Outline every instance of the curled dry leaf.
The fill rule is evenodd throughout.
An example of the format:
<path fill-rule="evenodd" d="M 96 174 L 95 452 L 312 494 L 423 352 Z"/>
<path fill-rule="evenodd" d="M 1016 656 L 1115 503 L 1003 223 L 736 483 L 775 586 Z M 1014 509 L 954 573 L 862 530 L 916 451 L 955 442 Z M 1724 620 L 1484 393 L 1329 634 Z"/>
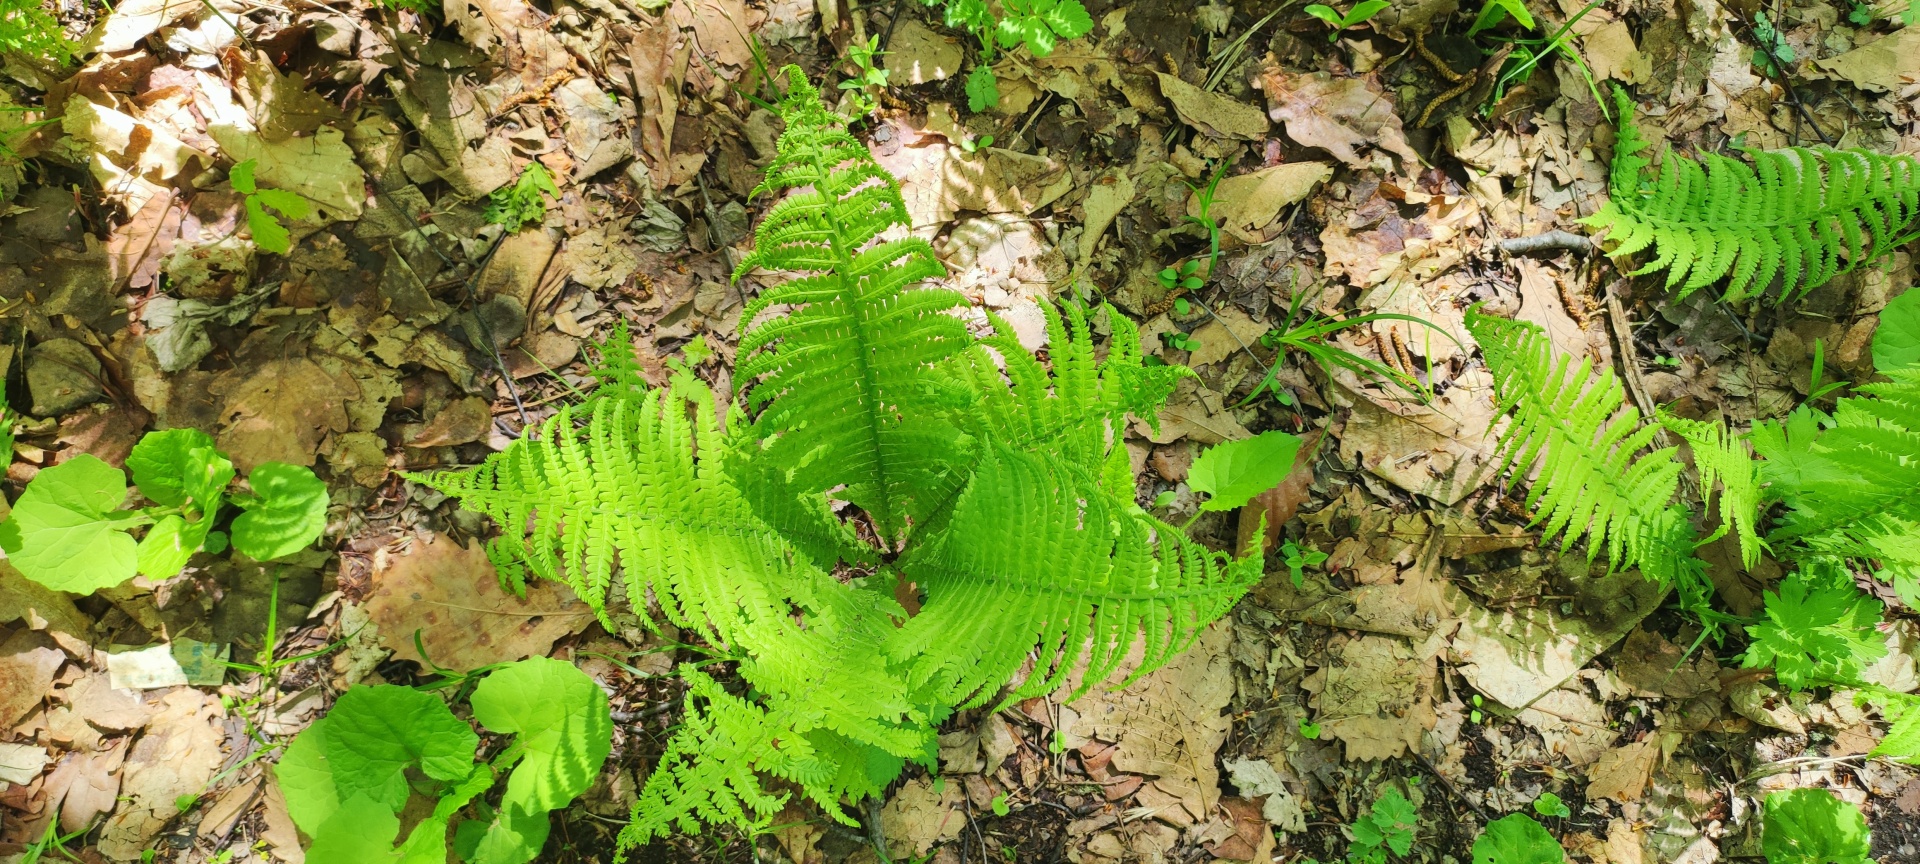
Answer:
<path fill-rule="evenodd" d="M 1413 173 L 1421 162 L 1407 141 L 1400 116 L 1396 115 L 1392 98 L 1382 90 L 1376 77 L 1340 78 L 1326 72 L 1286 73 L 1271 56 L 1255 85 L 1264 92 L 1269 104 L 1268 116 L 1286 125 L 1287 135 L 1303 145 L 1322 148 L 1355 169 L 1369 164 L 1358 152 L 1367 145 L 1391 153 L 1400 161 L 1403 172 Z"/>

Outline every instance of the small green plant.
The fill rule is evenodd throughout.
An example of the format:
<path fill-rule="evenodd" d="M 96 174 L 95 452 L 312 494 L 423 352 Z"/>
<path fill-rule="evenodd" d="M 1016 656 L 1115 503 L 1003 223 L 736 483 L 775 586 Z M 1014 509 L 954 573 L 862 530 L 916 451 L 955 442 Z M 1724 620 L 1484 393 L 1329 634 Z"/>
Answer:
<path fill-rule="evenodd" d="M 1190 352 L 1198 350 L 1202 346 L 1202 341 L 1188 333 L 1178 330 L 1162 334 L 1162 343 L 1171 349 Z"/>
<path fill-rule="evenodd" d="M 551 176 L 540 162 L 534 161 L 529 163 L 514 184 L 497 189 L 491 193 L 484 217 L 488 222 L 501 225 L 510 234 L 521 230 L 524 226 L 543 222 L 546 216 L 545 197 L 559 198 L 559 191 Z"/>
<path fill-rule="evenodd" d="M 1473 694 L 1470 699 L 1470 703 L 1472 707 L 1469 712 L 1469 722 L 1477 725 L 1482 723 L 1484 718 L 1482 709 L 1484 705 L 1483 697 L 1479 694 Z"/>
<path fill-rule="evenodd" d="M 1533 802 L 1532 806 L 1535 812 L 1542 816 L 1552 818 L 1567 818 L 1571 816 L 1571 810 L 1557 794 L 1549 791 L 1543 793 Z"/>
<path fill-rule="evenodd" d="M 1533 16 L 1523 0 L 1487 0 L 1466 35 L 1469 37 L 1498 26 L 1510 17 L 1524 29 L 1531 30 L 1536 26 Z"/>
<path fill-rule="evenodd" d="M 1306 568 L 1319 566 L 1328 558 L 1327 554 L 1310 547 L 1301 547 L 1291 540 L 1283 542 L 1281 549 L 1283 562 L 1288 569 L 1290 577 L 1296 588 L 1304 586 L 1304 573 Z"/>
<path fill-rule="evenodd" d="M 0 391 L 0 464 L 9 463 L 13 456 L 13 446 L 15 442 L 19 418 L 7 402 L 4 393 Z"/>
<path fill-rule="evenodd" d="M 1536 69 L 1557 55 L 1567 60 L 1580 75 L 1603 115 L 1612 121 L 1613 115 L 1601 93 L 1591 69 L 1580 54 L 1573 48 L 1574 28 L 1588 13 L 1603 4 L 1604 0 L 1591 0 L 1552 33 L 1546 36 L 1508 35 L 1496 36 L 1494 40 L 1509 45 L 1510 50 L 1495 79 L 1494 85 L 1481 107 L 1481 114 L 1488 115 L 1506 98 L 1511 87 L 1528 80 Z M 1525 23 L 1527 32 L 1534 29 L 1529 18 Z M 1498 7 L 1494 4 L 1489 4 L 1482 12 Z"/>
<path fill-rule="evenodd" d="M 1023 45 L 1036 57 L 1048 56 L 1060 41 L 1078 38 L 1091 31 L 1093 22 L 1080 0 L 1001 0 L 999 18 L 986 0 L 921 0 L 927 6 L 945 5 L 945 25 L 972 33 L 981 43 L 981 61 L 969 72 L 965 85 L 971 111 L 977 113 L 998 105 L 999 95 L 996 77 L 990 67 L 997 49 L 1010 49 Z"/>
<path fill-rule="evenodd" d="M 839 89 L 846 92 L 854 107 L 856 117 L 870 114 L 878 108 L 878 93 L 888 86 L 890 70 L 875 66 L 874 61 L 879 54 L 879 35 L 873 35 L 865 42 L 853 42 L 848 45 L 849 60 L 856 66 L 858 72 L 856 76 L 840 82 Z"/>
<path fill-rule="evenodd" d="M 20 573 L 47 587 L 82 594 L 124 583 L 138 573 L 157 579 L 178 574 L 197 551 L 220 552 L 229 545 L 259 562 L 289 556 L 311 543 L 325 527 L 328 498 L 325 484 L 304 467 L 272 462 L 259 465 L 246 478 L 247 488 L 228 488 L 238 478 L 233 465 L 206 434 L 189 428 L 147 433 L 126 458 L 136 487 L 152 506 L 123 510 L 129 492 L 126 473 L 87 453 L 38 472 L 0 527 L 0 546 Z M 242 509 L 226 534 L 213 529 L 226 503 Z M 146 526 L 145 538 L 136 541 L 130 532 Z"/>
<path fill-rule="evenodd" d="M 1765 799 L 1761 845 L 1769 864 L 1869 864 L 1871 842 L 1867 823 L 1858 808 L 1821 789 L 1803 788 L 1770 793 Z"/>
<path fill-rule="evenodd" d="M 1320 724 L 1306 719 L 1301 719 L 1298 724 L 1298 730 L 1302 737 L 1311 740 L 1318 740 L 1321 736 L 1323 730 Z"/>
<path fill-rule="evenodd" d="M 1404 856 L 1410 853 L 1418 823 L 1418 814 L 1412 804 L 1398 789 L 1389 788 L 1382 792 L 1366 813 L 1361 814 L 1351 826 L 1352 841 L 1347 856 L 1348 864 L 1384 864 L 1389 849 L 1394 855 Z"/>
<path fill-rule="evenodd" d="M 1337 42 L 1341 33 L 1366 22 L 1383 10 L 1391 6 L 1390 0 L 1362 0 L 1345 13 L 1341 13 L 1332 7 L 1320 4 L 1311 4 L 1305 7 L 1304 12 L 1326 23 L 1333 31 L 1329 36 L 1329 42 Z"/>
<path fill-rule="evenodd" d="M 1778 76 L 1796 60 L 1795 51 L 1784 39 L 1764 10 L 1755 10 L 1752 28 L 1753 35 L 1760 45 L 1754 52 L 1753 63 L 1769 76 Z"/>
<path fill-rule="evenodd" d="M 413 477 L 493 519 L 503 532 L 487 546 L 505 581 L 519 589 L 528 574 L 565 581 L 602 616 L 618 573 L 629 598 L 651 598 L 667 621 L 704 639 L 748 686 L 725 687 L 700 666 L 684 665 L 685 715 L 637 799 L 621 848 L 719 823 L 764 833 L 797 790 L 831 817 L 852 825 L 846 807 L 878 794 L 912 761 L 929 763 L 937 752 L 936 726 L 960 707 L 1009 705 L 1079 679 L 1077 695 L 1137 660 L 1136 677 L 1169 661 L 1261 578 L 1261 561 L 1208 550 L 1140 508 L 1121 432 L 1134 416 L 1150 422 L 1187 369 L 1143 364 L 1137 330 L 1124 316 L 1104 311 L 1113 336 L 1101 358 L 1087 309 L 1046 305 L 1048 362 L 1028 354 L 1007 322 L 989 315 L 989 335 L 975 336 L 953 311 L 968 304 L 958 292 L 919 284 L 946 272 L 925 240 L 893 233 L 909 219 L 899 188 L 796 67 L 778 109 L 786 126 L 757 195 L 776 195 L 735 275 L 784 271 L 793 277 L 764 290 L 747 309 L 733 377 L 743 391 L 732 409 L 716 412 L 714 396 L 697 376 L 678 374 L 665 389 L 645 385 L 623 330 L 600 349 L 599 387 L 474 469 Z M 913 615 L 895 598 L 908 589 L 924 598 Z"/>
<path fill-rule="evenodd" d="M 1471 849 L 1472 864 L 1566 864 L 1566 853 L 1553 835 L 1532 818 L 1520 813 L 1514 813 L 1489 823 L 1483 832 L 1474 842 Z"/>
<path fill-rule="evenodd" d="M 1724 298 L 1736 301 L 1762 293 L 1777 278 L 1783 280 L 1781 302 L 1800 296 L 1834 277 L 1870 262 L 1915 238 L 1910 227 L 1920 212 L 1920 163 L 1907 156 L 1889 156 L 1858 149 L 1839 150 L 1817 147 L 1746 151 L 1755 164 L 1703 152 L 1699 161 L 1666 152 L 1657 178 L 1647 176 L 1646 145 L 1632 122 L 1633 103 L 1624 92 L 1615 92 L 1620 126 L 1613 159 L 1610 201 L 1584 223 L 1607 234 L 1617 258 L 1653 247 L 1659 254 L 1633 275 L 1667 269 L 1667 287 L 1678 287 L 1681 296 L 1730 275 Z"/>
<path fill-rule="evenodd" d="M 1222 443 L 1210 448 L 1195 459 L 1189 470 L 1187 482 L 1194 492 L 1211 496 L 1199 506 L 1201 513 L 1234 510 L 1282 482 L 1291 470 L 1302 443 L 1300 437 L 1277 431 L 1268 431 L 1249 438 Z"/>
<path fill-rule="evenodd" d="M 998 105 L 1000 99 L 997 78 L 989 66 L 977 65 L 968 73 L 964 85 L 964 90 L 968 98 L 969 110 L 975 113 L 984 112 Z"/>
<path fill-rule="evenodd" d="M 995 136 L 989 134 L 976 137 L 963 138 L 959 144 L 963 152 L 971 154 L 992 146 L 995 141 Z"/>
<path fill-rule="evenodd" d="M 524 864 L 538 855 L 550 829 L 548 812 L 566 805 L 592 785 L 611 747 L 612 726 L 607 697 L 596 682 L 567 662 L 536 657 L 494 668 L 480 680 L 470 699 L 475 720 L 491 733 L 515 736 L 509 746 L 489 761 L 476 761 L 480 737 L 433 693 L 392 685 L 354 687 L 341 696 L 329 713 L 293 739 L 274 771 L 292 819 L 312 841 L 306 853 L 311 864 L 358 864 L 398 856 L 402 862 L 445 862 L 452 830 L 454 853 L 470 864 Z M 403 813 L 428 813 L 395 848 Z M 496 806 L 481 799 L 506 774 L 505 792 Z M 471 818 L 453 821 L 465 811 Z"/>
<path fill-rule="evenodd" d="M 74 45 L 67 37 L 58 20 L 44 8 L 40 0 L 0 0 L 0 53 L 21 55 L 52 60 L 62 66 L 72 59 Z"/>
<path fill-rule="evenodd" d="M 301 220 L 312 216 L 312 205 L 306 198 L 290 191 L 258 187 L 255 178 L 256 160 L 247 160 L 235 165 L 229 173 L 229 183 L 234 190 L 243 194 L 248 226 L 255 243 L 262 249 L 277 254 L 285 254 L 291 249 L 291 233 L 266 208 L 270 207 L 290 219 Z"/>
<path fill-rule="evenodd" d="M 1181 290 L 1192 291 L 1201 288 L 1204 282 L 1196 273 L 1202 263 L 1197 259 L 1191 259 L 1174 266 L 1169 266 L 1158 273 L 1158 280 L 1162 287 L 1169 291 Z M 1178 311 L 1182 315 L 1188 314 L 1183 306 Z"/>
<path fill-rule="evenodd" d="M 1009 815 L 1011 808 L 1007 792 L 1002 791 L 993 798 L 991 802 L 991 809 L 994 815 L 1003 817 Z"/>

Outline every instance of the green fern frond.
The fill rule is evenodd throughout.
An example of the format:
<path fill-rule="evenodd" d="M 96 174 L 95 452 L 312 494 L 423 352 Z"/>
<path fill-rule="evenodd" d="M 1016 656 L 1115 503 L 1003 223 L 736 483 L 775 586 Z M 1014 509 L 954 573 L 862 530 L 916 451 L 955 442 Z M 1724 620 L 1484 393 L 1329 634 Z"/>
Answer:
<path fill-rule="evenodd" d="M 1700 541 L 1702 545 L 1713 542 L 1730 530 L 1738 537 L 1744 567 L 1753 568 L 1766 543 L 1759 537 L 1756 525 L 1762 496 L 1757 464 L 1740 437 L 1732 434 L 1722 423 L 1690 420 L 1659 411 L 1658 420 L 1662 426 L 1689 442 L 1698 474 L 1704 504 L 1710 504 L 1715 495 L 1716 481 L 1724 487 L 1718 494 L 1721 525 L 1715 534 Z"/>
<path fill-rule="evenodd" d="M 777 154 L 755 194 L 786 192 L 757 228 L 754 251 L 740 263 L 735 279 L 757 268 L 805 274 L 766 291 L 742 313 L 751 322 L 769 310 L 785 307 L 787 314 L 754 324 L 741 339 L 737 380 L 750 382 L 749 404 L 758 410 L 753 435 L 768 444 L 759 457 L 790 468 L 792 489 L 808 494 L 843 487 L 836 495 L 864 509 L 891 543 L 907 524 L 920 521 L 959 484 L 966 451 L 958 431 L 944 417 L 942 364 L 969 345 L 968 333 L 953 311 L 966 305 L 964 297 L 946 289 L 911 288 L 918 282 L 946 273 L 928 244 L 919 238 L 881 239 L 883 233 L 908 227 L 908 215 L 895 182 L 820 101 L 818 91 L 791 68 L 789 90 L 779 110 L 788 127 L 779 140 Z"/>
<path fill-rule="evenodd" d="M 1595 375 L 1587 358 L 1575 366 L 1567 356 L 1555 356 L 1545 331 L 1537 325 L 1492 317 L 1471 308 L 1466 317 L 1467 328 L 1480 345 L 1495 386 L 1498 413 L 1512 421 L 1501 437 L 1501 474 L 1511 469 L 1514 485 L 1538 467 L 1539 473 L 1525 502 L 1548 539 L 1560 535 L 1564 551 L 1583 535 L 1589 538 L 1590 556 L 1605 548 L 1610 566 L 1636 565 L 1648 578 L 1681 591 L 1681 601 L 1690 609 L 1704 609 L 1710 590 L 1700 562 L 1693 556 L 1694 534 L 1684 510 L 1671 506 L 1681 469 L 1674 446 L 1635 456 L 1652 442 L 1660 427 L 1641 423 L 1637 409 L 1627 405 L 1624 388 L 1611 372 Z"/>
<path fill-rule="evenodd" d="M 907 622 L 891 645 L 893 657 L 911 663 L 911 683 L 947 703 L 981 705 L 1020 670 L 1039 646 L 1034 672 L 1000 706 L 1056 689 L 1075 670 L 1084 667 L 1079 693 L 1114 674 L 1135 641 L 1143 643 L 1144 658 L 1128 681 L 1159 666 L 1187 647 L 1203 628 L 1230 608 L 1262 575 L 1258 556 L 1237 560 L 1194 544 L 1181 531 L 1133 510 L 1131 499 L 1103 489 L 1097 477 L 1064 460 L 996 445 L 986 447 L 970 482 L 945 521 L 898 561 L 899 570 L 926 589 L 927 598 L 919 615 Z"/>
<path fill-rule="evenodd" d="M 1871 697 L 1881 708 L 1889 727 L 1885 735 L 1869 755 L 1873 757 L 1883 757 L 1909 764 L 1920 764 L 1920 695 L 1894 692 L 1881 688 L 1875 688 Z"/>
<path fill-rule="evenodd" d="M 762 774 L 799 784 L 822 809 L 850 823 L 837 804 L 850 779 L 834 759 L 824 758 L 812 739 L 757 704 L 729 694 L 719 683 L 690 664 L 681 667 L 680 674 L 688 684 L 683 718 L 632 810 L 631 822 L 620 833 L 619 844 L 624 850 L 679 831 L 696 835 L 705 824 L 734 824 L 754 836 L 765 832 L 791 795 L 770 792 L 763 786 Z"/>
<path fill-rule="evenodd" d="M 642 395 L 596 396 L 580 406 L 569 406 L 476 468 L 408 476 L 461 501 L 463 506 L 488 517 L 505 530 L 486 547 L 503 578 L 521 591 L 527 574 L 564 581 L 606 621 L 605 608 L 614 572 L 623 573 L 629 598 L 644 598 L 650 588 L 668 620 L 726 646 L 755 623 L 779 619 L 789 611 L 788 598 L 811 596 L 833 581 L 756 517 L 719 468 L 727 447 L 708 400 L 688 402 L 655 389 Z"/>
<path fill-rule="evenodd" d="M 1747 150 L 1753 165 L 1713 153 L 1703 153 L 1700 162 L 1667 152 L 1656 179 L 1646 181 L 1642 142 L 1632 124 L 1633 101 L 1623 93 L 1616 93 L 1621 119 L 1609 202 L 1583 223 L 1608 233 L 1616 258 L 1654 247 L 1658 254 L 1633 275 L 1667 269 L 1667 288 L 1678 287 L 1682 296 L 1730 275 L 1725 298 L 1737 301 L 1764 292 L 1776 277 L 1783 280 L 1782 300 L 1791 298 L 1881 256 L 1914 237 L 1909 229 L 1920 212 L 1920 164 L 1908 156 L 1888 156 L 1868 151 L 1802 147 L 1771 151 Z"/>
<path fill-rule="evenodd" d="M 1803 408 L 1781 422 L 1757 423 L 1752 437 L 1756 451 L 1766 458 L 1765 474 L 1791 509 L 1774 535 L 1787 540 L 1849 534 L 1857 538 L 1884 533 L 1883 519 L 1920 522 L 1920 462 L 1913 455 L 1920 452 L 1920 370 L 1894 370 L 1887 373 L 1892 381 L 1858 387 L 1857 395 L 1840 399 L 1831 418 Z"/>

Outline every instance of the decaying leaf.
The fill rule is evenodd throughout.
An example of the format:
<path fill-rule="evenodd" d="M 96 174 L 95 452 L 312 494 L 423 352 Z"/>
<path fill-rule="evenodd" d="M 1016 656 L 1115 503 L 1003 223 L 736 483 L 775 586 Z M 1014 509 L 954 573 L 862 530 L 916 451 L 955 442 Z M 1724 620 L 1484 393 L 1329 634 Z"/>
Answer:
<path fill-rule="evenodd" d="M 529 585 L 523 599 L 504 592 L 495 569 L 477 542 L 468 549 L 443 536 L 430 542 L 416 542 L 405 554 L 391 555 L 383 550 L 375 565 L 372 593 L 365 607 L 378 626 L 380 641 L 400 658 L 463 670 L 545 654 L 557 638 L 581 630 L 594 620 L 592 613 L 563 583 L 542 580 Z M 422 658 L 415 645 L 415 633 L 428 652 Z"/>
<path fill-rule="evenodd" d="M 1400 161 L 1403 172 L 1412 173 L 1422 162 L 1408 143 L 1392 100 L 1373 76 L 1337 77 L 1327 72 L 1289 73 L 1270 60 L 1261 74 L 1257 85 L 1267 97 L 1269 117 L 1286 125 L 1287 135 L 1303 145 L 1324 149 L 1349 166 L 1359 168 L 1369 164 L 1358 152 L 1364 147 L 1378 148 L 1392 154 Z"/>

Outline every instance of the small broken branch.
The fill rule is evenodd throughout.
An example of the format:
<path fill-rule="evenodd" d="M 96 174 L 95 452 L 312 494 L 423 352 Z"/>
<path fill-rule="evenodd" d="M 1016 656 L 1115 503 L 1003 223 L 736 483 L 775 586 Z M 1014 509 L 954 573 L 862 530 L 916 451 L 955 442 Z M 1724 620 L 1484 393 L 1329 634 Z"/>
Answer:
<path fill-rule="evenodd" d="M 1588 237 L 1561 230 L 1553 230 L 1537 235 L 1499 240 L 1497 245 L 1501 252 L 1509 256 L 1528 255 L 1545 252 L 1570 251 L 1583 254 L 1595 251 L 1596 247 L 1593 241 Z"/>

